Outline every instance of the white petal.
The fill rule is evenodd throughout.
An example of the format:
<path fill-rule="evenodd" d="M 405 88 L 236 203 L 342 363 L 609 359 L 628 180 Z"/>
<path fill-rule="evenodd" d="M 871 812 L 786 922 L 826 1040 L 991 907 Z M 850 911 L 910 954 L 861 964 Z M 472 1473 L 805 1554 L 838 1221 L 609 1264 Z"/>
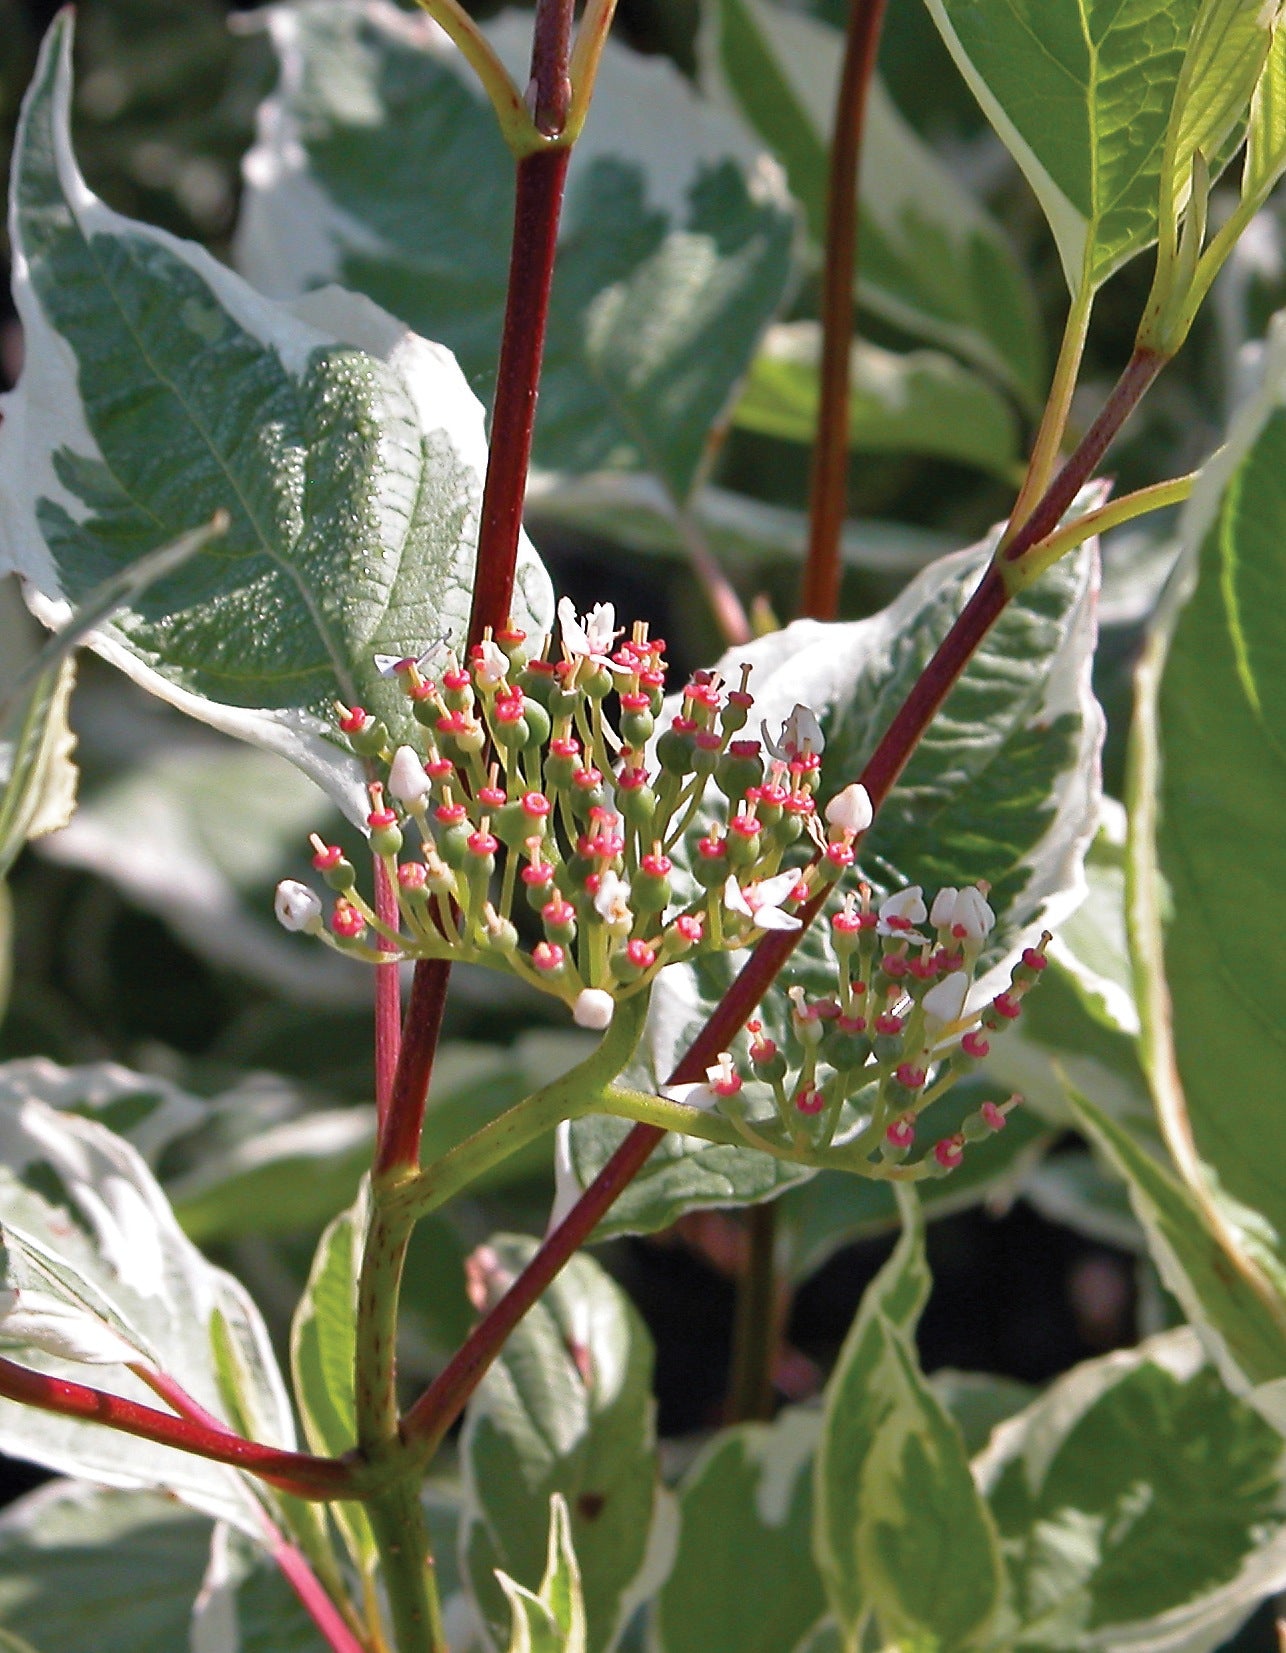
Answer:
<path fill-rule="evenodd" d="M 954 923 L 965 926 L 968 940 L 981 941 L 995 926 L 995 914 L 978 888 L 971 886 L 961 890 L 957 902 Z"/>
<path fill-rule="evenodd" d="M 580 993 L 573 1008 L 573 1019 L 578 1026 L 595 1031 L 602 1031 L 609 1026 L 614 1016 L 615 1002 L 611 995 L 602 989 L 586 988 Z"/>
<path fill-rule="evenodd" d="M 509 663 L 505 654 L 495 642 L 488 639 L 481 642 L 475 666 L 478 682 L 493 688 L 504 679 L 509 669 Z"/>
<path fill-rule="evenodd" d="M 860 783 L 852 783 L 830 800 L 825 809 L 825 818 L 828 823 L 844 831 L 856 834 L 863 832 L 869 827 L 873 819 L 873 809 L 867 789 Z"/>
<path fill-rule="evenodd" d="M 796 916 L 785 913 L 775 906 L 764 906 L 756 912 L 754 920 L 756 927 L 764 930 L 781 931 L 792 931 L 802 928 L 802 920 Z"/>
<path fill-rule="evenodd" d="M 556 1130 L 554 1163 L 555 1187 L 554 1198 L 546 1229 L 547 1234 L 558 1228 L 582 1195 L 583 1189 L 573 1167 L 570 1145 L 571 1122 L 565 1119 Z"/>
<path fill-rule="evenodd" d="M 585 630 L 589 644 L 589 653 L 604 654 L 610 650 L 617 636 L 614 605 L 610 603 L 598 603 L 586 617 Z"/>
<path fill-rule="evenodd" d="M 557 611 L 563 642 L 567 650 L 576 655 L 587 655 L 593 652 L 586 632 L 576 614 L 574 606 L 569 598 L 564 597 L 559 600 Z"/>
<path fill-rule="evenodd" d="M 407 807 L 416 805 L 431 793 L 431 783 L 418 754 L 407 744 L 396 749 L 388 774 L 388 792 L 398 802 Z"/>
<path fill-rule="evenodd" d="M 891 918 L 905 919 L 913 924 L 923 922 L 928 915 L 922 897 L 922 890 L 920 886 L 913 886 L 889 896 L 879 907 L 879 917 L 887 922 Z"/>
<path fill-rule="evenodd" d="M 720 1100 L 713 1088 L 703 1082 L 662 1087 L 662 1094 L 669 1099 L 703 1111 L 712 1111 Z"/>
<path fill-rule="evenodd" d="M 750 886 L 749 897 L 752 908 L 756 910 L 763 906 L 779 907 L 790 895 L 799 881 L 800 874 L 795 870 L 789 869 Z"/>
<path fill-rule="evenodd" d="M 800 756 L 806 747 L 815 755 L 820 755 L 824 749 L 824 738 L 819 722 L 811 709 L 801 703 L 797 703 L 783 725 L 782 736 L 782 745 L 789 757 Z"/>
<path fill-rule="evenodd" d="M 739 882 L 734 875 L 730 875 L 725 884 L 723 894 L 723 903 L 726 909 L 745 917 L 753 919 L 754 914 L 741 889 Z"/>
<path fill-rule="evenodd" d="M 954 922 L 959 891 L 953 887 L 943 887 L 936 896 L 929 915 L 930 921 L 936 928 L 949 928 Z"/>
<path fill-rule="evenodd" d="M 278 884 L 274 900 L 274 911 L 279 922 L 289 931 L 308 931 L 320 922 L 322 907 L 321 901 L 309 887 L 296 880 L 286 879 Z"/>
<path fill-rule="evenodd" d="M 969 974 L 963 970 L 952 973 L 929 989 L 922 1002 L 926 1022 L 932 1027 L 940 1027 L 960 1019 L 963 1013 L 970 982 Z"/>

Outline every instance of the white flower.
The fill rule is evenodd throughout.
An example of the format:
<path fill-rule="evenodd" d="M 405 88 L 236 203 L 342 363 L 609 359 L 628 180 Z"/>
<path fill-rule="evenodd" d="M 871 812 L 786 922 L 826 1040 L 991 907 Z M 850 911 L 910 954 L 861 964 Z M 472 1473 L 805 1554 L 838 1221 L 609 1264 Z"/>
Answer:
<path fill-rule="evenodd" d="M 479 645 L 473 659 L 474 672 L 477 683 L 483 687 L 494 689 L 504 680 L 509 668 L 509 661 L 499 645 L 490 639 L 485 639 Z"/>
<path fill-rule="evenodd" d="M 756 928 L 766 930 L 792 931 L 803 927 L 800 919 L 781 910 L 782 903 L 787 900 L 799 881 L 799 874 L 792 869 L 742 888 L 735 876 L 730 875 L 724 887 L 724 906 L 728 910 L 750 919 Z"/>
<path fill-rule="evenodd" d="M 373 657 L 377 672 L 382 678 L 390 679 L 412 666 L 422 673 L 440 650 L 446 649 L 449 645 L 449 635 L 444 635 L 432 642 L 418 657 L 377 653 Z"/>
<path fill-rule="evenodd" d="M 931 1035 L 936 1034 L 942 1027 L 960 1020 L 963 1015 L 965 1003 L 970 984 L 969 974 L 961 969 L 949 975 L 929 989 L 924 996 L 922 1003 L 927 1028 Z"/>
<path fill-rule="evenodd" d="M 954 938 L 974 944 L 980 943 L 995 925 L 995 914 L 979 889 L 973 885 L 958 890 L 950 887 L 942 889 L 935 899 L 930 916 L 932 924 L 937 928 L 949 930 Z"/>
<path fill-rule="evenodd" d="M 628 904 L 630 893 L 629 884 L 613 871 L 609 870 L 601 875 L 598 888 L 593 899 L 594 909 L 613 933 L 627 934 L 633 923 L 633 914 Z"/>
<path fill-rule="evenodd" d="M 0 1302 L 0 1337 L 69 1361 L 99 1365 L 138 1363 L 143 1359 L 141 1353 L 97 1316 L 86 1310 L 45 1293 L 25 1289 L 5 1291 Z"/>
<path fill-rule="evenodd" d="M 826 822 L 831 825 L 855 836 L 865 831 L 873 820 L 873 809 L 867 789 L 860 783 L 852 783 L 831 799 L 824 810 Z"/>
<path fill-rule="evenodd" d="M 914 932 L 914 926 L 926 920 L 927 914 L 920 886 L 913 886 L 887 897 L 879 906 L 877 933 L 921 942 L 925 939 Z"/>
<path fill-rule="evenodd" d="M 409 808 L 416 808 L 431 792 L 431 783 L 418 754 L 408 744 L 397 748 L 389 769 L 387 790 L 396 801 Z"/>
<path fill-rule="evenodd" d="M 610 667 L 608 656 L 618 634 L 614 606 L 610 603 L 599 603 L 581 619 L 576 614 L 574 606 L 569 598 L 563 597 L 559 602 L 557 610 L 564 647 L 570 655 L 587 657 L 596 663 Z"/>
<path fill-rule="evenodd" d="M 296 880 L 285 879 L 278 884 L 275 895 L 274 910 L 278 921 L 289 931 L 314 933 L 321 925 L 322 903 L 316 894 L 306 885 Z"/>
<path fill-rule="evenodd" d="M 615 1002 L 610 994 L 601 989 L 585 988 L 579 995 L 573 1007 L 573 1019 L 578 1026 L 594 1031 L 603 1031 L 609 1026 L 614 1016 Z"/>
<path fill-rule="evenodd" d="M 784 722 L 778 739 L 774 740 L 769 733 L 766 721 L 760 723 L 764 743 L 770 753 L 780 761 L 789 762 L 809 752 L 819 757 L 824 749 L 824 738 L 819 722 L 811 709 L 801 704 L 797 704 Z"/>

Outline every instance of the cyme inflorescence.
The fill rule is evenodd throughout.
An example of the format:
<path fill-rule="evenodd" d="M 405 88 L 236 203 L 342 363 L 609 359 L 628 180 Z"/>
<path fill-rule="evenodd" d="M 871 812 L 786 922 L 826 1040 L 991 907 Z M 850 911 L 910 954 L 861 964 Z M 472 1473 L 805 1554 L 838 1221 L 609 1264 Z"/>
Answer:
<path fill-rule="evenodd" d="M 768 1035 L 759 1019 L 747 1022 L 744 1054 L 722 1053 L 702 1084 L 674 1087 L 673 1099 L 726 1115 L 746 1140 L 770 1152 L 808 1161 L 820 1158 L 866 1174 L 908 1180 L 945 1175 L 961 1163 L 967 1144 L 999 1132 L 1019 1098 L 984 1103 L 956 1130 L 935 1140 L 921 1132 L 921 1116 L 989 1054 L 991 1041 L 1020 1017 L 1024 997 L 1045 970 L 1048 933 L 1022 953 L 1003 992 L 969 1010 L 981 952 L 995 922 L 985 886 L 942 889 L 928 906 L 918 885 L 892 894 L 876 906 L 865 884 L 830 919 L 837 966 L 833 990 L 810 996 L 801 985 L 788 989 L 791 1010 L 781 1043 Z M 912 1158 L 918 1139 L 926 1151 Z"/>
<path fill-rule="evenodd" d="M 425 659 L 389 663 L 424 734 L 421 744 L 394 747 L 384 724 L 359 707 L 339 706 L 339 726 L 354 751 L 380 778 L 370 782 L 369 841 L 396 895 L 397 922 L 386 922 L 360 890 L 355 870 L 339 848 L 314 838 L 314 866 L 334 894 L 328 913 L 316 891 L 293 880 L 279 886 L 275 910 L 284 926 L 322 936 L 339 951 L 374 962 L 434 958 L 495 965 L 566 1002 L 579 1025 L 600 1029 L 610 1024 L 616 1001 L 644 991 L 667 964 L 705 951 L 745 947 L 769 929 L 799 929 L 798 911 L 853 865 L 855 841 L 872 819 L 863 787 L 849 786 L 821 812 L 815 797 L 822 741 L 815 717 L 799 706 L 777 736 L 745 737 L 753 705 L 746 668 L 734 684 L 702 670 L 685 687 L 676 713 L 654 741 L 665 690 L 665 644 L 639 624 L 623 639 L 610 604 L 579 618 L 566 598 L 559 605 L 561 648 L 554 659 L 512 625 L 474 646 L 464 666 L 448 654 L 434 677 Z M 727 802 L 726 824 L 713 826 L 696 844 L 689 881 L 675 878 L 671 854 L 696 816 L 711 781 Z M 782 859 L 803 838 L 810 852 L 807 866 L 785 867 Z"/>

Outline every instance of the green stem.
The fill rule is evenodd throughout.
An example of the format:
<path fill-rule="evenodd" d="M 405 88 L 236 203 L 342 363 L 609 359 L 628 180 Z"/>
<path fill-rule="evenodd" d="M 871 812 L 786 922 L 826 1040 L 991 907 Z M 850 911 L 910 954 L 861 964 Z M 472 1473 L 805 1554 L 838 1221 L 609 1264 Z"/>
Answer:
<path fill-rule="evenodd" d="M 384 1210 L 391 1221 L 409 1228 L 499 1163 L 555 1127 L 562 1120 L 597 1111 L 607 1113 L 627 1112 L 627 1117 L 641 1117 L 637 1111 L 617 1105 L 609 1084 L 631 1059 L 646 1020 L 649 996 L 645 994 L 621 1002 L 603 1040 L 586 1060 L 519 1103 L 436 1160 L 432 1166 L 386 1190 Z M 658 1098 L 640 1099 L 659 1105 L 660 1112 L 680 1107 Z M 671 1114 L 664 1128 L 676 1128 Z M 698 1110 L 684 1109 L 683 1114 L 695 1114 Z M 372 1291 L 380 1289 L 373 1280 Z"/>
<path fill-rule="evenodd" d="M 486 37 L 458 0 L 418 0 L 421 6 L 447 34 L 473 69 L 494 107 L 505 142 L 518 159 L 547 146 L 547 141 L 538 130 L 518 90 Z"/>
<path fill-rule="evenodd" d="M 1094 535 L 1106 532 L 1148 513 L 1181 503 L 1189 497 L 1199 472 L 1192 472 L 1180 477 L 1137 490 L 1069 522 L 1025 553 L 1017 562 L 1002 565 L 1002 573 L 1011 596 L 1026 588 L 1064 555 Z"/>
<path fill-rule="evenodd" d="M 369 1498 L 365 1506 L 381 1559 L 381 1574 L 393 1626 L 394 1638 L 398 1653 L 449 1653 L 442 1622 L 437 1586 L 418 1486 L 418 1475 L 408 1473 Z"/>
<path fill-rule="evenodd" d="M 1009 519 L 1008 536 L 1017 531 L 1048 487 L 1062 444 L 1085 345 L 1095 292 L 1088 281 L 1083 281 L 1070 306 L 1049 393 L 1019 493 Z"/>

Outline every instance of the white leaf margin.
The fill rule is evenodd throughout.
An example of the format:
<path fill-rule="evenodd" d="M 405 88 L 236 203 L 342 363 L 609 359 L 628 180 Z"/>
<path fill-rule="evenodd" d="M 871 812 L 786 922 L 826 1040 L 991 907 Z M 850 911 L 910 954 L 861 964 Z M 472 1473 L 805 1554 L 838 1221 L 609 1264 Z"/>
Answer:
<path fill-rule="evenodd" d="M 52 109 L 56 171 L 69 208 L 83 233 L 139 239 L 158 245 L 192 269 L 238 326 L 276 352 L 288 373 L 299 377 L 316 348 L 343 343 L 379 358 L 399 376 L 419 416 L 422 435 L 441 435 L 478 480 L 478 501 L 488 458 L 483 409 L 448 349 L 418 337 L 366 298 L 330 287 L 288 308 L 271 302 L 200 247 L 115 213 L 91 193 L 79 170 L 70 142 L 72 22 L 66 11 L 49 29 L 21 115 L 14 147 L 15 174 L 22 161 L 31 118 L 53 73 Z M 14 189 L 10 209 L 14 301 L 26 340 L 26 361 L 18 384 L 0 403 L 0 571 L 20 574 L 29 608 L 47 627 L 59 628 L 72 617 L 35 516 L 36 501 L 50 498 L 81 522 L 91 513 L 57 478 L 52 457 L 64 445 L 85 458 L 102 459 L 83 416 L 75 356 L 48 319 L 31 283 Z M 108 625 L 91 635 L 88 645 L 143 688 L 201 722 L 287 758 L 311 777 L 357 825 L 363 825 L 368 807 L 360 764 L 337 745 L 325 721 L 300 710 L 231 708 L 180 687 L 142 662 L 116 627 Z M 552 619 L 553 591 L 529 541 L 522 537 L 514 607 L 526 610 L 531 630 L 547 629 Z M 477 534 L 477 500 L 469 510 L 464 544 Z M 438 616 L 463 634 L 466 615 Z"/>
<path fill-rule="evenodd" d="M 254 1381 L 253 1408 L 270 1444 L 293 1449 L 296 1443 L 290 1404 L 262 1319 L 243 1285 L 207 1262 L 182 1233 L 159 1186 L 136 1149 L 93 1120 L 60 1112 L 31 1097 L 0 1113 L 0 1162 L 16 1173 L 43 1161 L 53 1165 L 94 1236 L 106 1270 L 144 1299 L 157 1299 L 166 1325 L 149 1325 L 141 1339 L 155 1350 L 159 1366 L 216 1415 L 226 1416 L 214 1371 L 209 1325 L 216 1308 L 225 1316 Z M 0 1450 L 65 1474 L 120 1488 L 165 1488 L 189 1506 L 261 1539 L 263 1510 L 249 1483 L 234 1469 L 98 1425 L 0 1400 Z M 156 1396 L 124 1368 L 95 1368 L 93 1386 L 156 1407 Z M 23 1353 L 20 1362 L 82 1383 L 86 1373 L 78 1365 Z M 119 1305 L 122 1319 L 129 1325 L 129 1309 Z"/>
<path fill-rule="evenodd" d="M 1157 1335 L 1132 1349 L 1118 1351 L 1074 1367 L 1028 1407 L 996 1427 L 987 1446 L 973 1461 L 974 1478 L 985 1496 L 994 1486 L 1013 1459 L 1023 1460 L 1029 1485 L 1038 1486 L 1059 1448 L 1076 1423 L 1117 1384 L 1143 1365 L 1153 1364 L 1181 1383 L 1188 1381 L 1210 1360 L 1198 1334 L 1187 1326 Z M 1094 1631 L 1084 1630 L 1077 1644 L 1082 1653 L 1211 1653 L 1223 1644 L 1258 1602 L 1286 1585 L 1286 1521 L 1271 1541 L 1250 1551 L 1235 1578 L 1204 1597 L 1142 1621 L 1105 1625 Z M 1278 1507 L 1286 1513 L 1286 1459 L 1282 1460 Z"/>

